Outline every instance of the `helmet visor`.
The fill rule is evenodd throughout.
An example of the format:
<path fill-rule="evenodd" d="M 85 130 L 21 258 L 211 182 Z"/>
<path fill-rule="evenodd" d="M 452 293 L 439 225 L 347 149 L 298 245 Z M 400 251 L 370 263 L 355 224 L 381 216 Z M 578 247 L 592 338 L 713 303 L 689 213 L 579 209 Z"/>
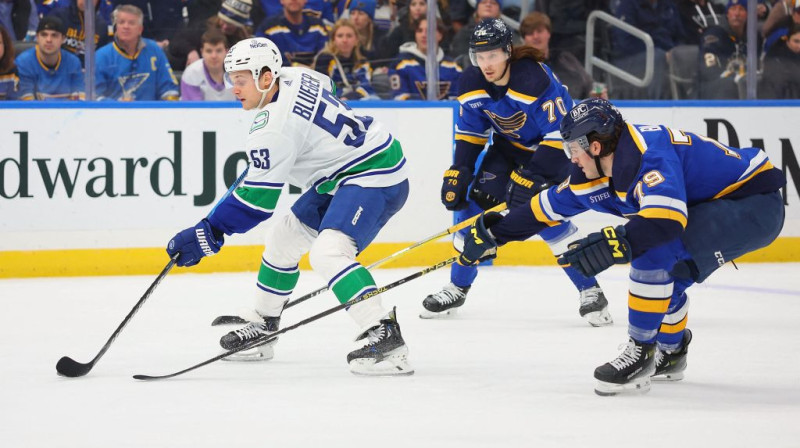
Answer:
<path fill-rule="evenodd" d="M 581 152 L 589 153 L 589 144 L 587 139 L 584 135 L 575 139 L 564 142 L 563 147 L 565 154 L 568 159 L 572 160 L 573 157 L 577 157 Z"/>
<path fill-rule="evenodd" d="M 499 48 L 485 49 L 481 49 L 477 50 L 472 48 L 469 49 L 469 55 L 471 63 L 476 67 L 480 67 L 480 63 L 487 65 L 504 62 L 511 56 L 503 49 L 498 47 Z"/>

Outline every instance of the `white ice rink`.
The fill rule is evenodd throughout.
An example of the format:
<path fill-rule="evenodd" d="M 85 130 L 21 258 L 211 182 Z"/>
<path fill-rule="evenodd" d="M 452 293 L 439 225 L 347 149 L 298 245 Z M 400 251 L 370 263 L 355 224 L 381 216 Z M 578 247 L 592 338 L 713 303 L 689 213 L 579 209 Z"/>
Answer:
<path fill-rule="evenodd" d="M 648 395 L 602 398 L 593 394 L 593 369 L 618 355 L 617 345 L 626 342 L 627 268 L 617 267 L 600 276 L 616 322 L 612 328 L 591 328 L 577 315 L 578 297 L 558 268 L 484 268 L 457 319 L 425 322 L 417 318 L 422 298 L 447 283 L 447 270 L 435 272 L 385 294 L 384 305 L 395 305 L 417 374 L 399 378 L 363 378 L 349 374 L 345 360 L 357 328 L 342 311 L 281 336 L 274 360 L 262 363 L 218 362 L 174 379 L 145 383 L 131 379 L 132 374 L 166 374 L 218 354 L 217 341 L 223 330 L 209 326 L 215 315 L 234 313 L 249 305 L 255 274 L 168 275 L 88 377 L 69 379 L 56 376 L 55 363 L 64 354 L 82 362 L 89 362 L 156 276 L 6 280 L 0 282 L 0 447 L 321 447 L 704 447 L 800 447 L 800 264 L 743 264 L 736 270 L 729 263 L 704 284 L 692 287 L 689 326 L 694 333 L 685 381 L 655 384 Z M 286 311 L 282 324 L 287 325 L 337 304 L 328 293 Z M 305 293 L 323 284 L 316 274 L 304 272 L 296 292 Z M 378 284 L 385 284 L 415 270 L 376 270 Z"/>

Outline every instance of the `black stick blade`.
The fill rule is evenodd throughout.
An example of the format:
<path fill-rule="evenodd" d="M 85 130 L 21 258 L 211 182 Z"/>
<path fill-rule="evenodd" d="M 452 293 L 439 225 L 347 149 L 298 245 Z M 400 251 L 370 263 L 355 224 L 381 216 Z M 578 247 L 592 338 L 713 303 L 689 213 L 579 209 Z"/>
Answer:
<path fill-rule="evenodd" d="M 57 363 L 56 367 L 57 373 L 61 376 L 73 378 L 86 375 L 93 367 L 93 363 L 85 364 L 80 363 L 64 355 Z"/>

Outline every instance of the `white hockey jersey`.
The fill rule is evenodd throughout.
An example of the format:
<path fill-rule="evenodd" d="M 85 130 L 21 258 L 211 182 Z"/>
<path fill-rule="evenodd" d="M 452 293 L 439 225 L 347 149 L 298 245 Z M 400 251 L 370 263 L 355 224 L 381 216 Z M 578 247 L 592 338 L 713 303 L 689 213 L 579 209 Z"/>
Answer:
<path fill-rule="evenodd" d="M 250 162 L 249 172 L 241 186 L 220 205 L 210 220 L 214 226 L 228 234 L 245 232 L 272 215 L 285 182 L 305 188 L 313 188 L 320 194 L 334 194 L 339 186 L 347 184 L 368 187 L 382 187 L 395 185 L 407 179 L 406 161 L 400 145 L 383 125 L 368 116 L 360 116 L 335 96 L 333 83 L 326 75 L 301 67 L 283 67 L 277 82 L 281 84 L 274 99 L 256 114 L 247 138 L 246 149 Z"/>

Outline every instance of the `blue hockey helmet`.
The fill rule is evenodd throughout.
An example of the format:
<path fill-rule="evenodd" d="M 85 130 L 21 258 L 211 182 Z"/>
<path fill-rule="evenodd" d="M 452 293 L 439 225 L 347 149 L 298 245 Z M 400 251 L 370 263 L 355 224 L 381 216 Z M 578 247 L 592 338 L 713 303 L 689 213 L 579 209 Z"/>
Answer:
<path fill-rule="evenodd" d="M 512 51 L 512 32 L 500 18 L 488 18 L 482 20 L 475 28 L 469 40 L 469 53 L 470 59 L 473 65 L 478 66 L 475 53 L 493 50 L 499 48 L 503 49 L 509 56 Z"/>
<path fill-rule="evenodd" d="M 567 157 L 571 159 L 575 151 L 583 150 L 593 157 L 589 152 L 590 143 L 587 136 L 594 134 L 612 136 L 623 123 L 623 117 L 616 107 L 606 100 L 598 98 L 590 98 L 573 107 L 563 119 L 560 126 L 560 130 L 564 143 L 564 150 Z M 614 152 L 612 148 L 604 147 L 599 156 L 603 156 Z"/>

